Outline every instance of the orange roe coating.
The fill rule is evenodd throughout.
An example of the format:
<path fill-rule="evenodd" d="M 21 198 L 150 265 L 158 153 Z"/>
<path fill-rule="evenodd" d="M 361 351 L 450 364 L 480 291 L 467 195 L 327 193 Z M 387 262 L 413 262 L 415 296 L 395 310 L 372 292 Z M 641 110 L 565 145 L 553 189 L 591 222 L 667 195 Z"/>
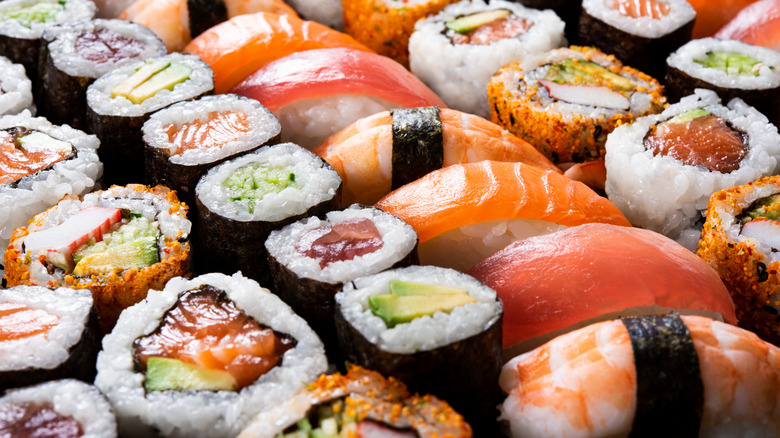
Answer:
<path fill-rule="evenodd" d="M 666 98 L 663 94 L 663 87 L 653 78 L 635 69 L 623 65 L 613 55 L 607 55 L 595 48 L 572 46 L 568 49 L 558 49 L 552 52 L 564 52 L 570 50 L 585 56 L 582 60 L 591 61 L 615 73 L 639 83 L 635 91 L 649 93 L 652 102 L 648 110 L 641 113 L 618 113 L 608 117 L 602 114 L 590 115 L 577 113 L 563 114 L 554 109 L 557 102 L 552 105 L 544 105 L 537 94 L 541 86 L 535 81 L 527 87 L 518 86 L 525 74 L 521 68 L 521 61 L 508 64 L 495 73 L 488 86 L 488 97 L 492 120 L 520 138 L 532 144 L 549 159 L 555 163 L 590 161 L 604 159 L 606 136 L 621 124 L 633 122 L 637 117 L 661 112 L 666 105 Z M 645 87 L 640 83 L 647 83 L 649 87 Z"/>
<path fill-rule="evenodd" d="M 777 310 L 780 306 L 780 262 L 765 263 L 765 257 L 759 247 L 750 241 L 734 241 L 729 238 L 724 229 L 731 224 L 723 222 L 723 218 L 736 217 L 753 202 L 747 199 L 756 188 L 769 185 L 777 187 L 775 193 L 780 193 L 780 176 L 763 177 L 755 182 L 730 188 L 713 194 L 709 201 L 701 239 L 698 246 L 698 255 L 716 269 L 732 297 L 740 327 L 754 332 L 763 339 L 776 345 L 780 345 L 780 317 Z"/>
<path fill-rule="evenodd" d="M 392 58 L 408 68 L 408 44 L 409 38 L 413 32 L 416 21 L 439 12 L 449 4 L 454 3 L 460 0 L 429 0 L 425 2 L 412 2 L 408 0 L 356 0 L 343 3 L 344 28 L 346 33 L 378 53 Z"/>

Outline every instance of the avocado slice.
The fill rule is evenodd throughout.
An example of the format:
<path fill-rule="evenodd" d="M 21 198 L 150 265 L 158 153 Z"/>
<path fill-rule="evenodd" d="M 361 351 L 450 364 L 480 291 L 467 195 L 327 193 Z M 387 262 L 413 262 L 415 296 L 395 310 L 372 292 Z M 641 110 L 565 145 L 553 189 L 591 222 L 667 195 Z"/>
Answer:
<path fill-rule="evenodd" d="M 437 312 L 450 312 L 454 308 L 477 301 L 464 290 L 443 286 L 406 282 L 399 282 L 395 284 L 395 292 L 383 295 L 377 295 L 369 297 L 369 308 L 374 315 L 380 317 L 391 328 L 398 324 L 409 322 L 423 316 L 430 316 Z"/>
<path fill-rule="evenodd" d="M 694 108 L 676 116 L 666 121 L 665 123 L 687 123 L 696 118 L 710 115 L 709 112 L 701 108 Z"/>
<path fill-rule="evenodd" d="M 127 97 L 133 90 L 156 74 L 170 65 L 170 61 L 161 60 L 156 61 L 149 61 L 141 67 L 132 75 L 126 79 L 114 88 L 111 93 L 112 98 L 120 96 Z"/>
<path fill-rule="evenodd" d="M 44 150 L 42 149 L 57 151 L 65 153 L 69 153 L 73 151 L 73 147 L 70 143 L 55 139 L 41 132 L 36 131 L 29 134 L 19 137 L 18 140 L 19 145 L 24 149 L 29 150 Z"/>
<path fill-rule="evenodd" d="M 65 1 L 59 1 L 55 3 L 40 2 L 27 6 L 22 6 L 5 10 L 0 15 L 0 19 L 4 21 L 11 20 L 16 21 L 24 27 L 31 28 L 33 23 L 44 23 L 54 20 L 57 14 L 65 9 Z"/>
<path fill-rule="evenodd" d="M 573 85 L 585 85 L 606 86 L 616 91 L 630 91 L 634 89 L 635 85 L 631 80 L 619 75 L 600 65 L 590 61 L 575 59 L 568 59 L 558 63 L 549 65 L 545 79 L 558 83 Z"/>
<path fill-rule="evenodd" d="M 238 385 L 234 377 L 227 371 L 210 369 L 197 365 L 184 362 L 176 359 L 160 357 L 150 357 L 147 362 L 147 368 L 144 386 L 146 392 L 170 390 L 188 390 L 233 391 L 237 390 Z"/>
<path fill-rule="evenodd" d="M 421 283 L 398 280 L 390 280 L 389 285 L 391 295 L 400 296 L 429 295 L 449 294 L 458 293 L 465 293 L 465 290 L 459 288 L 447 286 Z"/>
<path fill-rule="evenodd" d="M 720 70 L 730 75 L 749 76 L 758 76 L 761 62 L 753 57 L 738 52 L 718 51 L 708 52 L 703 59 L 695 59 L 694 62 L 703 66 Z"/>
<path fill-rule="evenodd" d="M 171 65 L 153 75 L 153 76 L 132 90 L 127 96 L 130 101 L 137 105 L 150 98 L 163 89 L 172 90 L 176 84 L 186 81 L 192 72 L 191 68 L 185 65 L 177 63 L 172 63 Z"/>
<path fill-rule="evenodd" d="M 123 225 L 113 232 L 103 236 L 103 240 L 99 242 L 90 241 L 74 252 L 73 259 L 75 266 L 72 273 L 77 276 L 83 276 L 112 270 L 116 268 L 129 269 L 147 267 L 159 262 L 159 253 L 157 243 L 159 232 L 157 225 L 144 218 L 134 218 L 128 223 Z"/>
<path fill-rule="evenodd" d="M 504 9 L 495 9 L 497 10 L 484 11 L 452 19 L 445 22 L 445 27 L 458 33 L 462 34 L 466 34 L 481 26 L 506 17 L 512 13 L 508 10 Z"/>

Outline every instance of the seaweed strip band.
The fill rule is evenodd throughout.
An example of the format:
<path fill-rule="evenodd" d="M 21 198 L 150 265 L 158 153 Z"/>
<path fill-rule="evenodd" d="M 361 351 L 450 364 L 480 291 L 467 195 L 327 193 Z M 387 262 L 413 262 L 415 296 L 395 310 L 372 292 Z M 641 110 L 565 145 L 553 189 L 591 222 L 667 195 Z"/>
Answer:
<path fill-rule="evenodd" d="M 439 107 L 419 107 L 421 108 L 401 109 L 391 110 L 392 122 L 392 190 L 396 189 L 423 176 L 432 171 L 443 167 L 443 133 Z"/>
<path fill-rule="evenodd" d="M 690 332 L 678 314 L 622 318 L 631 339 L 637 378 L 637 408 L 630 437 L 661 436 L 674 430 L 674 436 L 698 436 L 703 406 L 704 392 L 697 355 Z"/>

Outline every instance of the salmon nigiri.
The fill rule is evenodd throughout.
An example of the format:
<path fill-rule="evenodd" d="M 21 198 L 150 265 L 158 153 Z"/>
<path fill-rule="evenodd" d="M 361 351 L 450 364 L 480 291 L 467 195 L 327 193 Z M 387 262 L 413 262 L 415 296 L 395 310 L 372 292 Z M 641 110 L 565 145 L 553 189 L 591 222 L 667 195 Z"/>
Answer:
<path fill-rule="evenodd" d="M 391 156 L 393 152 L 393 115 L 386 111 L 361 119 L 330 137 L 314 150 L 340 174 L 343 182 L 343 205 L 354 203 L 372 204 L 392 190 L 393 170 Z M 534 147 L 495 124 L 475 115 L 448 109 L 440 109 L 442 131 L 443 166 L 488 160 L 526 163 L 543 169 L 558 172 L 558 168 Z"/>
<path fill-rule="evenodd" d="M 761 0 L 741 10 L 738 14 L 715 33 L 714 37 L 720 39 L 733 39 L 742 41 L 746 43 L 765 47 L 780 51 L 780 0 Z"/>
<path fill-rule="evenodd" d="M 694 26 L 692 38 L 696 39 L 711 36 L 740 11 L 752 3 L 756 2 L 756 0 L 687 0 L 696 11 L 696 21 Z"/>
<path fill-rule="evenodd" d="M 724 285 L 715 271 L 701 259 L 681 245 L 662 235 L 648 230 L 604 224 L 585 224 L 573 228 L 516 242 L 474 266 L 468 273 L 496 290 L 505 307 L 503 346 L 513 352 L 525 351 L 558 334 L 597 320 L 608 319 L 620 315 L 654 312 L 661 308 L 693 312 L 704 312 L 730 323 L 736 323 L 733 303 Z"/>
<path fill-rule="evenodd" d="M 197 54 L 213 69 L 215 77 L 215 92 L 225 93 L 250 74 L 269 62 L 299 51 L 331 47 L 346 47 L 358 50 L 371 51 L 347 35 L 315 22 L 302 20 L 291 15 L 260 12 L 253 14 L 240 15 L 213 27 L 191 41 L 185 48 L 184 52 Z"/>
<path fill-rule="evenodd" d="M 376 207 L 402 218 L 417 231 L 420 242 L 419 249 L 421 264 L 431 264 L 463 270 L 467 270 L 483 259 L 516 240 L 591 222 L 600 222 L 626 226 L 631 225 L 614 204 L 594 192 L 584 184 L 569 179 L 554 170 L 544 170 L 527 164 L 490 161 L 452 165 L 433 172 L 392 192 L 378 201 Z"/>

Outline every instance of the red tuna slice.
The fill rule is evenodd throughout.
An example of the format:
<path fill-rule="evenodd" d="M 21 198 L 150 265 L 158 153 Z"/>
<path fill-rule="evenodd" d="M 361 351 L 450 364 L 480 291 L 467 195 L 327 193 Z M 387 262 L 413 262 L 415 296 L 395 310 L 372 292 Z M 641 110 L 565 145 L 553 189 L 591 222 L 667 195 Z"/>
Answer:
<path fill-rule="evenodd" d="M 403 107 L 437 106 L 446 107 L 445 103 L 419 79 L 397 62 L 387 57 L 368 52 L 345 48 L 330 48 L 304 51 L 292 54 L 269 63 L 249 76 L 233 88 L 231 92 L 258 100 L 272 112 L 288 104 L 304 99 L 344 94 L 369 95 L 381 98 Z"/>
<path fill-rule="evenodd" d="M 34 257 L 44 254 L 51 260 L 72 266 L 72 253 L 80 246 L 92 238 L 101 242 L 103 234 L 113 224 L 121 221 L 121 212 L 118 208 L 85 207 L 59 225 L 54 227 L 30 233 L 24 240 L 24 252 L 30 252 Z"/>
<path fill-rule="evenodd" d="M 717 318 L 733 324 L 737 321 L 731 296 L 714 269 L 687 249 L 661 234 L 637 228 L 592 223 L 569 228 L 555 233 L 533 237 L 515 242 L 476 265 L 468 273 L 495 290 L 504 304 L 503 340 L 506 357 L 511 357 L 536 347 L 556 336 L 594 322 L 628 315 L 676 312 L 698 314 Z"/>
<path fill-rule="evenodd" d="M 553 98 L 574 104 L 588 105 L 597 107 L 619 109 L 626 110 L 630 108 L 630 104 L 627 98 L 605 86 L 576 85 L 562 84 L 545 80 L 538 80 L 545 87 Z"/>

